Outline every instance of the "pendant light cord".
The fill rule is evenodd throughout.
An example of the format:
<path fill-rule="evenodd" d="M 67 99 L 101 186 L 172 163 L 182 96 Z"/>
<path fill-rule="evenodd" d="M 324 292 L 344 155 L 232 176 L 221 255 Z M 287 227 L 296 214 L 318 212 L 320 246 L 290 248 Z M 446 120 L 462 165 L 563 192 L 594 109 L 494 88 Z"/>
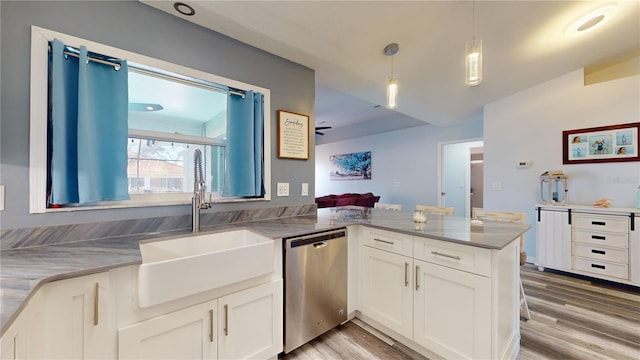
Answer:
<path fill-rule="evenodd" d="M 475 44 L 475 0 L 473 0 L 472 3 L 472 39 Z"/>

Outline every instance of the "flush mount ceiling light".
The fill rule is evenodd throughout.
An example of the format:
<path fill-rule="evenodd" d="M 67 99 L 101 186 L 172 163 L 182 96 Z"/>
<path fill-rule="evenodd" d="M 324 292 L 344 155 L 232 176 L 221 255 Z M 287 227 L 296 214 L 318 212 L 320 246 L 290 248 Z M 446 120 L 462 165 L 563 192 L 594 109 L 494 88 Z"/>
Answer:
<path fill-rule="evenodd" d="M 189 5 L 182 2 L 175 2 L 173 6 L 175 10 L 182 14 L 186 16 L 191 16 L 195 15 L 195 10 Z"/>
<path fill-rule="evenodd" d="M 608 3 L 594 10 L 575 21 L 567 28 L 567 34 L 572 36 L 588 33 L 600 27 L 613 17 L 617 9 L 616 4 Z"/>
<path fill-rule="evenodd" d="M 475 0 L 473 3 L 472 28 L 473 35 L 471 41 L 467 42 L 465 48 L 465 84 L 468 86 L 478 86 L 482 81 L 482 40 L 475 38 Z"/>
<path fill-rule="evenodd" d="M 387 89 L 387 108 L 392 109 L 397 108 L 398 104 L 398 81 L 397 77 L 394 72 L 394 68 L 393 57 L 399 50 L 399 45 L 396 43 L 391 43 L 384 48 L 384 54 L 391 57 L 391 76 L 388 82 Z"/>
<path fill-rule="evenodd" d="M 146 103 L 129 103 L 128 105 L 128 109 L 134 111 L 144 111 L 142 112 L 157 111 L 162 110 L 164 109 L 162 105 L 158 104 Z"/>

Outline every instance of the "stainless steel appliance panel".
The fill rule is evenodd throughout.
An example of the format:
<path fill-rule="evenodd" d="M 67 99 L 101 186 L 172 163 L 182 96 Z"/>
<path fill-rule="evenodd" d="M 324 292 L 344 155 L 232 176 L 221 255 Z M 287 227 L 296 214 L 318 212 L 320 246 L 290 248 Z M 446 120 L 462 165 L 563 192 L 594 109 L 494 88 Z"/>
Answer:
<path fill-rule="evenodd" d="M 288 353 L 293 350 L 347 320 L 347 265 L 348 259 L 347 236 L 347 230 L 344 228 L 337 230 L 288 239 L 284 239 L 285 257 L 285 334 L 284 352 Z"/>

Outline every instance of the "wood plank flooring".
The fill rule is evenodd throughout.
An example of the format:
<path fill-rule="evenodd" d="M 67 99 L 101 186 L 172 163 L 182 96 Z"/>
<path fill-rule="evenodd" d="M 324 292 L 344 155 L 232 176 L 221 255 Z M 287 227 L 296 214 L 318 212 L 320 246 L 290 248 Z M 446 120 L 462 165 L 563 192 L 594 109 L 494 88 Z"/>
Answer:
<path fill-rule="evenodd" d="M 518 360 L 549 359 L 610 359 L 615 360 L 640 359 L 640 291 L 637 287 L 623 286 L 608 282 L 551 271 L 538 272 L 533 265 L 527 264 L 521 268 L 522 280 L 532 316 L 531 320 L 521 322 L 521 349 Z M 349 322 L 323 335 L 291 353 L 281 356 L 280 360 L 395 359 L 421 360 L 425 358 L 398 343 L 388 344 L 354 323 Z"/>

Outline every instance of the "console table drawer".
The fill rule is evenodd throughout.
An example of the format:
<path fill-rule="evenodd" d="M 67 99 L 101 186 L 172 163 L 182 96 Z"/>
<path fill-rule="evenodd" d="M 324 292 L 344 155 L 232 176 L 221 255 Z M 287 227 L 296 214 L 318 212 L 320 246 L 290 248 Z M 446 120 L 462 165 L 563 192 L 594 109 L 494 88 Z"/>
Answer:
<path fill-rule="evenodd" d="M 573 269 L 580 270 L 586 272 L 608 276 L 628 280 L 629 276 L 628 266 L 625 264 L 619 264 L 611 263 L 604 261 L 600 261 L 576 257 L 573 257 Z"/>
<path fill-rule="evenodd" d="M 586 243 L 601 246 L 624 248 L 628 248 L 628 244 L 629 242 L 628 237 L 628 233 L 621 234 L 617 233 L 602 232 L 579 230 L 574 230 L 573 235 L 573 243 Z"/>
<path fill-rule="evenodd" d="M 581 257 L 586 258 L 593 259 L 597 261 L 603 261 L 619 263 L 628 264 L 628 251 L 625 249 L 618 249 L 603 247 L 595 246 L 587 244 L 582 244 L 574 243 L 572 247 L 572 252 L 573 256 Z"/>
<path fill-rule="evenodd" d="M 575 214 L 573 220 L 573 228 L 576 229 L 601 232 L 607 232 L 628 233 L 629 229 L 629 219 L 624 217 L 616 216 L 617 217 L 600 215 L 582 214 Z"/>

